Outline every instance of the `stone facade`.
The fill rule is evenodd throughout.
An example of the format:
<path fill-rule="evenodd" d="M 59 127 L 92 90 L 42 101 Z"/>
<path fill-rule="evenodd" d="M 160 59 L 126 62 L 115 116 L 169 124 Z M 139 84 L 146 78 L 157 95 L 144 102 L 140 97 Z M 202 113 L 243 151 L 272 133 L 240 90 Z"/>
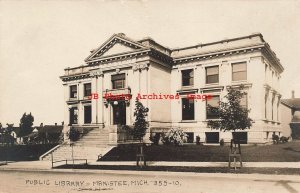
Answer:
<path fill-rule="evenodd" d="M 149 139 L 150 133 L 165 132 L 173 127 L 179 127 L 189 134 L 189 140 L 193 141 L 199 134 L 201 142 L 214 143 L 223 138 L 227 143 L 232 137 L 231 132 L 220 132 L 206 127 L 207 117 L 206 102 L 199 99 L 192 101 L 184 101 L 188 94 L 211 95 L 221 99 L 227 94 L 226 88 L 243 84 L 247 93 L 246 104 L 251 110 L 249 115 L 253 120 L 253 126 L 250 130 L 244 131 L 248 143 L 265 143 L 271 140 L 273 132 L 277 134 L 282 133 L 280 113 L 280 89 L 279 85 L 281 74 L 284 70 L 279 60 L 260 34 L 254 34 L 242 37 L 177 49 L 170 49 L 159 44 L 150 38 L 146 38 L 138 41 L 133 40 L 122 34 L 114 34 L 106 42 L 96 49 L 85 59 L 85 65 L 65 69 L 65 74 L 60 77 L 63 82 L 65 93 L 65 123 L 74 123 L 65 125 L 64 132 L 68 131 L 71 125 L 77 127 L 94 127 L 110 130 L 110 143 L 114 144 L 118 143 L 118 133 L 116 124 L 120 123 L 128 125 L 132 125 L 134 121 L 134 98 L 139 94 L 149 95 L 154 94 L 169 94 L 180 95 L 179 99 L 150 100 L 141 99 L 142 103 L 149 108 L 148 120 L 151 128 L 145 138 Z M 117 100 L 107 100 L 104 94 L 121 95 L 132 95 L 131 99 L 122 98 Z M 188 106 L 191 116 L 186 116 L 184 110 Z M 98 98 L 90 97 L 86 94 L 98 94 Z M 71 121 L 74 117 L 78 117 L 75 122 Z M 211 141 L 207 138 L 219 138 Z"/>

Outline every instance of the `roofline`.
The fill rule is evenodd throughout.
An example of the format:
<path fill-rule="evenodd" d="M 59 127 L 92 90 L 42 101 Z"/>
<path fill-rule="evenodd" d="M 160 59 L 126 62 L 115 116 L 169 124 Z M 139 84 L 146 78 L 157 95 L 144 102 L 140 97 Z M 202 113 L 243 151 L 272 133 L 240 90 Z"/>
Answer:
<path fill-rule="evenodd" d="M 300 108 L 295 107 L 288 104 L 284 101 L 282 100 L 290 100 L 288 99 L 281 99 L 280 102 L 284 105 L 294 110 L 300 110 Z"/>
<path fill-rule="evenodd" d="M 136 41 L 140 43 L 144 41 L 149 41 L 155 44 L 164 49 L 165 49 L 170 52 L 171 55 L 172 49 L 170 49 L 170 48 L 163 45 L 157 42 L 153 39 L 150 37 L 144 37 L 146 38 L 141 38 L 143 39 Z"/>
<path fill-rule="evenodd" d="M 93 56 L 95 56 L 98 51 L 102 48 L 106 46 L 112 39 L 117 38 L 118 38 L 124 41 L 129 42 L 132 44 L 134 44 L 136 46 L 140 46 L 142 50 L 147 48 L 139 42 L 135 40 L 133 40 L 129 38 L 123 33 L 117 33 L 119 34 L 114 34 L 108 38 L 108 40 L 106 41 L 98 47 L 95 49 L 93 51 L 88 57 L 84 59 L 85 63 L 90 62 L 90 60 L 91 60 Z"/>
<path fill-rule="evenodd" d="M 175 60 L 183 60 L 196 57 L 207 56 L 205 55 L 220 54 L 226 52 L 232 52 L 248 49 L 250 49 L 263 48 L 263 44 L 259 44 L 257 45 L 250 46 L 244 47 L 239 47 L 231 49 L 222 50 L 218 51 L 211 51 L 203 53 L 197 54 L 198 53 L 194 54 L 186 55 L 175 57 L 171 57 Z"/>
<path fill-rule="evenodd" d="M 292 107 L 283 101 L 281 101 L 285 99 L 282 99 L 280 100 L 281 104 L 285 105 L 285 106 L 290 108 L 293 109 L 293 107 Z"/>
<path fill-rule="evenodd" d="M 263 39 L 263 35 L 260 33 L 256 33 L 246 36 L 236 37 L 238 38 L 225 39 L 213 42 L 201 44 L 193 45 L 195 46 L 189 46 L 180 48 L 176 48 L 170 50 L 173 52 L 174 51 L 184 50 L 188 49 L 195 48 L 217 44 L 227 42 L 239 40 L 244 39 L 251 38 L 257 36 L 259 36 L 264 43 L 266 41 Z"/>

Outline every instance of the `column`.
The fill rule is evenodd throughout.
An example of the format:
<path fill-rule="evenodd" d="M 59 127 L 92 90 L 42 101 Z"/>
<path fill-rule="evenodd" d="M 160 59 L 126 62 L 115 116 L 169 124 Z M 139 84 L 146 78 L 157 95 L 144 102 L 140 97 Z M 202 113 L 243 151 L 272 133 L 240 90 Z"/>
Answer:
<path fill-rule="evenodd" d="M 104 75 L 102 71 L 99 71 L 99 75 L 97 79 L 96 78 L 97 82 L 97 91 L 99 98 L 98 96 L 97 105 L 97 123 L 102 125 L 104 128 L 104 109 L 105 107 L 103 101 L 103 93 L 104 85 L 103 83 L 104 79 Z"/>
<path fill-rule="evenodd" d="M 92 102 L 92 123 L 95 124 L 103 124 L 103 95 L 102 91 L 103 85 L 103 73 L 101 70 L 97 69 L 92 71 L 91 70 L 92 84 L 92 93 L 94 94 L 98 94 L 98 99 L 92 99 L 91 104 Z"/>
<path fill-rule="evenodd" d="M 98 119 L 97 104 L 97 100 L 98 100 L 100 99 L 95 99 L 92 97 L 91 101 L 92 111 L 92 124 L 96 124 L 98 123 Z M 91 75 L 92 79 L 91 80 L 91 91 L 93 97 L 93 93 L 94 94 L 98 94 L 98 98 L 101 97 L 97 90 L 97 77 Z"/>
<path fill-rule="evenodd" d="M 69 141 L 67 135 L 67 133 L 69 129 L 69 124 L 70 122 L 69 117 L 70 119 L 69 111 L 69 107 L 67 103 L 67 102 L 69 99 L 69 85 L 65 83 L 64 85 L 63 83 L 64 91 L 64 124 L 63 128 L 64 136 L 64 141 Z"/>
<path fill-rule="evenodd" d="M 84 124 L 84 113 L 83 106 L 81 102 L 79 102 L 78 105 L 78 125 L 80 125 Z M 77 85 L 78 98 L 79 100 L 83 99 L 83 85 L 80 81 Z"/>
<path fill-rule="evenodd" d="M 273 106 L 273 120 L 277 122 L 277 118 L 278 112 L 277 114 L 278 108 L 278 104 L 277 106 L 278 102 L 278 99 L 277 94 L 274 93 L 274 97 L 273 95 L 274 99 L 273 103 L 274 101 Z"/>
<path fill-rule="evenodd" d="M 281 95 L 279 94 L 278 93 L 276 97 L 278 98 L 277 101 L 278 102 L 277 105 L 277 121 L 280 122 L 281 122 L 281 110 L 280 103 Z"/>

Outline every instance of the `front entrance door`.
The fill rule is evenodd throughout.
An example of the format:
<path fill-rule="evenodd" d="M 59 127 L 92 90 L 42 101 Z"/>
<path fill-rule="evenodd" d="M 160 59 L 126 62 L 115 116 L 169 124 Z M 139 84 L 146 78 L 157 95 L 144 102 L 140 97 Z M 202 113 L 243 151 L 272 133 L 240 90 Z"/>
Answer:
<path fill-rule="evenodd" d="M 116 101 L 112 104 L 113 106 L 113 124 L 116 125 L 126 125 L 126 106 L 125 101 Z"/>

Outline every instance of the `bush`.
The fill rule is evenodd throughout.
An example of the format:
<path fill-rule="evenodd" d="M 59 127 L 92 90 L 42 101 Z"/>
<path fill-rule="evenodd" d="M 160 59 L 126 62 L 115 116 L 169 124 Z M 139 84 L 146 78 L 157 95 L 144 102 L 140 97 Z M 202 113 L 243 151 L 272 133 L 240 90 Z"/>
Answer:
<path fill-rule="evenodd" d="M 220 142 L 220 146 L 224 146 L 224 139 L 221 139 Z"/>
<path fill-rule="evenodd" d="M 200 145 L 200 136 L 196 136 L 196 145 Z"/>
<path fill-rule="evenodd" d="M 288 137 L 282 136 L 281 138 L 280 136 L 280 141 L 283 143 L 289 142 L 288 141 L 290 137 Z"/>
<path fill-rule="evenodd" d="M 68 138 L 72 141 L 77 141 L 80 137 L 80 131 L 72 127 L 71 127 L 69 131 L 67 133 Z"/>
<path fill-rule="evenodd" d="M 152 133 L 155 134 L 150 136 L 150 141 L 153 142 L 154 145 L 158 145 L 159 143 L 160 138 L 161 134 L 159 133 Z"/>
<path fill-rule="evenodd" d="M 173 128 L 168 132 L 166 133 L 162 139 L 162 142 L 165 144 L 173 144 L 177 146 L 183 145 L 183 142 L 186 141 L 187 137 L 187 134 L 184 133 L 183 130 L 175 128 Z"/>
<path fill-rule="evenodd" d="M 273 144 L 278 144 L 279 142 L 279 136 L 274 134 L 272 136 Z"/>

